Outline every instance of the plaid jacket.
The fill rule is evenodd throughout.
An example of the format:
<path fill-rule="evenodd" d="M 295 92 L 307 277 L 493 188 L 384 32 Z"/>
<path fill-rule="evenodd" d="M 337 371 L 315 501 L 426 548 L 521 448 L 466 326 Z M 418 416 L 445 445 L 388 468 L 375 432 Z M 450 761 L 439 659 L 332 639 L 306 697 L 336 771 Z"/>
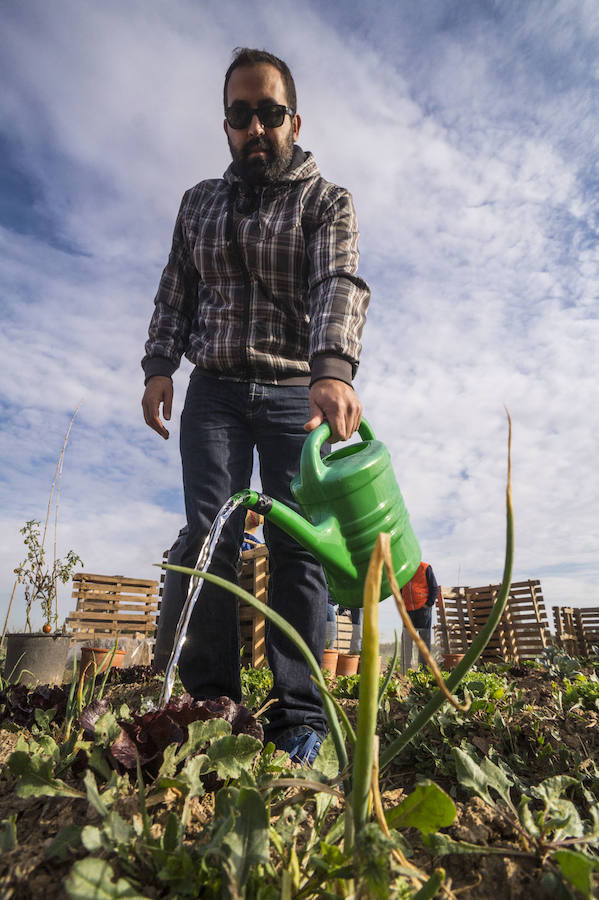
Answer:
<path fill-rule="evenodd" d="M 358 228 L 352 198 L 346 190 L 322 179 L 312 155 L 295 148 L 293 166 L 276 182 L 254 189 L 236 175 L 232 164 L 221 179 L 203 181 L 185 193 L 178 213 L 169 260 L 161 277 L 142 364 L 146 375 L 172 375 L 184 354 L 194 365 L 236 380 L 275 383 L 290 378 L 312 375 L 312 380 L 329 375 L 350 382 L 356 369 L 369 294 L 368 285 L 357 275 L 358 253 Z"/>

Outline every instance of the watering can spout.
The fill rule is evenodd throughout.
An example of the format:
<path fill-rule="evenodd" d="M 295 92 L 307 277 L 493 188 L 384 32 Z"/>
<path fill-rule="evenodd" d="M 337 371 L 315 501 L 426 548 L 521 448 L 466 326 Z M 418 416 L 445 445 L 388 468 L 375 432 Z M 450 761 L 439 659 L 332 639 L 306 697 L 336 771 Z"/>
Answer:
<path fill-rule="evenodd" d="M 342 535 L 338 522 L 332 514 L 316 526 L 294 510 L 267 495 L 250 490 L 242 492 L 242 504 L 247 508 L 256 511 L 293 538 L 319 560 L 327 572 L 336 573 L 338 578 L 353 580 L 357 579 L 358 573 Z"/>

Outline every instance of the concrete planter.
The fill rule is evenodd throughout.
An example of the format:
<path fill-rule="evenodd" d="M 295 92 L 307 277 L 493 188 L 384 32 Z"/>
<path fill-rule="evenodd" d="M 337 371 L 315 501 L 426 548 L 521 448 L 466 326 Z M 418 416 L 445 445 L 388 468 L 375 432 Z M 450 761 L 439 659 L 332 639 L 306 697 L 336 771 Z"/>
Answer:
<path fill-rule="evenodd" d="M 70 636 L 59 634 L 15 633 L 6 635 L 6 648 L 7 652 L 4 673 L 4 678 L 10 678 L 10 683 L 21 683 L 32 688 L 40 684 L 62 684 L 71 640 Z"/>

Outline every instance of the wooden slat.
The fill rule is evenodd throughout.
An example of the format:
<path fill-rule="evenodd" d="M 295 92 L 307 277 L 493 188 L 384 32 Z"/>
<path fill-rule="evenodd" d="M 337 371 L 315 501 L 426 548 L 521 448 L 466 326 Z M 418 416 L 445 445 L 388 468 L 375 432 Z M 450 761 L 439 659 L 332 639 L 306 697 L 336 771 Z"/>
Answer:
<path fill-rule="evenodd" d="M 158 581 L 134 578 L 118 575 L 110 576 L 93 573 L 78 572 L 74 575 L 72 596 L 77 600 L 77 608 L 66 618 L 66 623 L 78 637 L 108 636 L 113 637 L 120 633 L 141 633 L 150 636 L 155 630 L 158 605 Z"/>
<path fill-rule="evenodd" d="M 533 657 L 542 652 L 548 641 L 548 622 L 539 580 L 532 579 L 526 582 L 517 582 L 512 584 L 504 612 L 483 654 L 483 660 L 500 657 L 517 661 Z M 439 629 L 444 652 L 465 652 L 472 641 L 486 623 L 499 589 L 500 585 L 488 585 L 474 588 L 466 587 L 443 589 L 439 606 Z"/>

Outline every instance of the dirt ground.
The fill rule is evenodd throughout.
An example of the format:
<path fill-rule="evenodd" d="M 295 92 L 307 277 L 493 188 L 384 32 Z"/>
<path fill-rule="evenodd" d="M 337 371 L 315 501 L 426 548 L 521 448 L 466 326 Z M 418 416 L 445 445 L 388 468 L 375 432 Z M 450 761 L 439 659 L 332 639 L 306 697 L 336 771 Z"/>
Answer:
<path fill-rule="evenodd" d="M 451 878 L 452 890 L 466 900 L 489 898 L 512 900 L 549 897 L 540 886 L 537 860 L 524 852 L 522 842 L 508 818 L 476 797 L 468 798 L 459 792 L 443 767 L 441 746 L 437 770 L 432 772 L 430 760 L 420 763 L 415 753 L 402 755 L 402 763 L 385 772 L 380 781 L 385 806 L 394 806 L 411 790 L 418 779 L 424 775 L 453 795 L 458 811 L 457 819 L 447 832 L 453 839 L 486 846 L 490 851 L 484 855 L 446 856 L 433 862 L 445 868 Z M 65 862 L 44 860 L 45 851 L 60 830 L 67 824 L 81 825 L 98 821 L 96 812 L 83 801 L 53 797 L 21 799 L 16 795 L 13 782 L 1 774 L 20 734 L 27 736 L 27 730 L 5 724 L 0 729 L 0 822 L 16 815 L 17 847 L 0 855 L 0 897 L 4 900 L 54 899 L 65 897 L 63 881 L 72 866 L 73 858 Z M 513 676 L 527 703 L 509 719 L 509 735 L 480 724 L 465 733 L 465 737 L 484 754 L 496 745 L 499 751 L 510 745 L 525 765 L 528 758 L 539 780 L 554 774 L 563 774 L 563 760 L 568 765 L 568 752 L 581 770 L 594 771 L 599 757 L 599 711 L 586 710 L 583 717 L 564 715 L 546 672 L 526 670 L 512 670 Z M 108 697 L 113 705 L 125 702 L 133 709 L 138 709 L 143 698 L 157 689 L 145 683 L 120 685 L 111 688 Z M 211 813 L 213 797 L 208 794 L 194 806 L 190 832 L 198 831 Z M 408 714 L 402 698 L 396 698 L 387 710 L 386 720 L 399 726 Z M 431 858 L 421 847 L 416 851 L 415 862 L 431 871 Z M 130 797 L 123 798 L 124 812 L 132 812 L 136 803 L 133 789 Z M 355 715 L 357 700 L 340 701 L 352 719 Z M 551 740 L 557 749 L 554 753 L 538 753 Z M 143 891 L 150 897 L 160 895 L 149 884 Z M 428 747 L 434 755 L 436 738 L 432 735 Z M 418 848 L 418 836 L 410 833 L 409 840 Z M 160 809 L 166 815 L 170 807 L 167 800 Z"/>

